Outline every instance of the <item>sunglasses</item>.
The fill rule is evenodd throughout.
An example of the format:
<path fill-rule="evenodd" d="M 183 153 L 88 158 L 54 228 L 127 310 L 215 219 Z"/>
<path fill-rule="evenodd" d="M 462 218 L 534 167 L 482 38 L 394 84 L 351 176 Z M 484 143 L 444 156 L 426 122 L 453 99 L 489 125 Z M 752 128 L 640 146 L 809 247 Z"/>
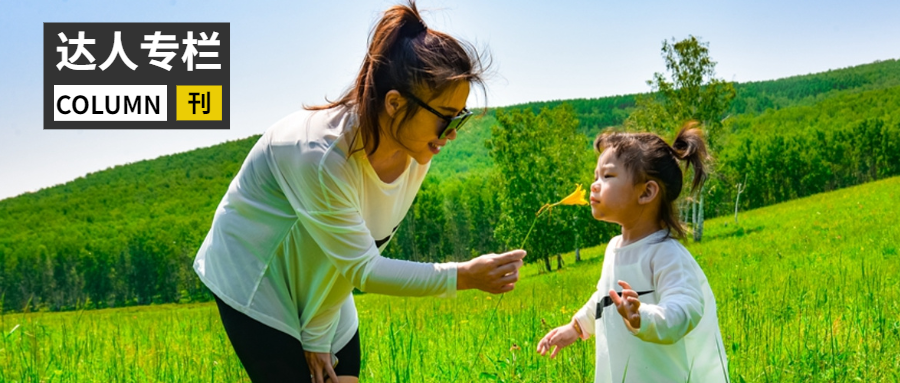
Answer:
<path fill-rule="evenodd" d="M 438 135 L 439 139 L 443 139 L 452 130 L 459 131 L 464 123 L 473 113 L 464 107 L 459 114 L 454 117 L 446 116 L 431 107 L 423 101 L 411 94 L 408 93 L 404 95 L 413 101 L 423 108 L 440 118 L 444 123 Z"/>

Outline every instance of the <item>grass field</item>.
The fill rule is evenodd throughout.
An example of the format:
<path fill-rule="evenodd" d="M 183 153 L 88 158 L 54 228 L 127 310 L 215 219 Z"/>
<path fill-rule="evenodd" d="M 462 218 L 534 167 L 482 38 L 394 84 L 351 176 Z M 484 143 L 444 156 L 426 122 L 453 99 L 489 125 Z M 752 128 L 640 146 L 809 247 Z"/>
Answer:
<path fill-rule="evenodd" d="M 717 300 L 720 325 L 728 355 L 731 377 L 734 382 L 900 382 L 900 225 L 900 177 L 741 213 L 739 226 L 729 216 L 707 221 L 704 243 L 688 245 L 711 282 Z M 566 269 L 542 274 L 536 265 L 527 265 L 517 289 L 498 302 L 499 297 L 471 291 L 461 292 L 456 299 L 400 298 L 371 295 L 357 295 L 363 353 L 363 382 L 590 382 L 593 378 L 593 340 L 574 344 L 553 361 L 535 354 L 536 342 L 552 327 L 564 323 L 588 299 L 599 276 L 603 247 L 583 250 L 584 263 L 574 264 L 569 253 Z M 214 304 L 152 306 L 78 312 L 9 314 L 0 317 L 0 382 L 180 382 L 247 381 L 221 327 Z"/>

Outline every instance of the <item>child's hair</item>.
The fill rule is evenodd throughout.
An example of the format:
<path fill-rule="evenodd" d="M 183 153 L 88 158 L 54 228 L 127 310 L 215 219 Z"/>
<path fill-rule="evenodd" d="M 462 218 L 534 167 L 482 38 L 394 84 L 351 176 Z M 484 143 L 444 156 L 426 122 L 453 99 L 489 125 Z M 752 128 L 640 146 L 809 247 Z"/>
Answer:
<path fill-rule="evenodd" d="M 659 194 L 660 198 L 659 220 L 665 224 L 670 236 L 680 240 L 685 237 L 687 230 L 676 214 L 674 203 L 682 191 L 683 183 L 683 173 L 678 163 L 679 159 L 686 162 L 685 167 L 692 166 L 694 174 L 691 190 L 691 194 L 704 182 L 707 174 L 704 163 L 708 156 L 706 144 L 696 121 L 689 121 L 683 125 L 671 146 L 656 134 L 648 133 L 605 132 L 598 135 L 594 142 L 594 147 L 598 154 L 608 149 L 614 150 L 614 154 L 631 174 L 635 184 L 652 180 L 656 181 L 660 188 Z"/>
<path fill-rule="evenodd" d="M 372 153 L 378 148 L 380 140 L 378 116 L 388 91 L 396 90 L 406 97 L 414 95 L 420 98 L 424 96 L 415 92 L 423 89 L 438 94 L 457 81 L 466 81 L 484 88 L 484 77 L 488 64 L 483 64 L 484 59 L 474 46 L 442 32 L 427 28 L 419 13 L 414 0 L 409 0 L 407 5 L 396 5 L 388 9 L 371 32 L 367 53 L 355 82 L 337 101 L 318 106 L 306 106 L 307 110 L 319 110 L 352 106 L 356 108 L 359 116 L 359 130 L 365 141 L 372 143 L 371 149 Z M 418 104 L 408 101 L 404 120 L 411 118 L 418 110 Z M 395 139 L 398 132 L 384 131 Z"/>

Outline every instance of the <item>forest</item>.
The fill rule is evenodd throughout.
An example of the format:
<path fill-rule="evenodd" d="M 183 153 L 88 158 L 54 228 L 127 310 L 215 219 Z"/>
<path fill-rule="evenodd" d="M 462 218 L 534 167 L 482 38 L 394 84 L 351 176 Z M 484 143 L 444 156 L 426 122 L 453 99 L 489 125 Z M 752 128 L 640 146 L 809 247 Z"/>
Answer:
<path fill-rule="evenodd" d="M 65 183 L 0 201 L 0 311 L 64 310 L 211 300 L 211 296 L 193 273 L 192 260 L 209 228 L 216 207 L 258 135 L 209 147 L 110 168 Z M 622 128 L 643 101 L 657 96 L 652 91 L 645 94 L 539 102 L 483 110 L 433 161 L 427 178 L 385 256 L 424 262 L 467 259 L 482 254 L 517 248 L 540 206 L 569 194 L 578 183 L 587 187 L 592 181 L 595 154 L 590 144 L 599 131 Z M 722 114 L 714 141 L 714 171 L 703 192 L 699 215 L 710 218 L 735 214 L 747 210 L 894 176 L 900 174 L 900 61 L 888 60 L 842 69 L 769 81 L 733 84 L 734 96 Z M 548 270 L 555 255 L 601 244 L 616 234 L 616 226 L 592 221 L 589 211 L 558 209 L 542 221 L 526 245 L 530 262 L 542 261 Z"/>

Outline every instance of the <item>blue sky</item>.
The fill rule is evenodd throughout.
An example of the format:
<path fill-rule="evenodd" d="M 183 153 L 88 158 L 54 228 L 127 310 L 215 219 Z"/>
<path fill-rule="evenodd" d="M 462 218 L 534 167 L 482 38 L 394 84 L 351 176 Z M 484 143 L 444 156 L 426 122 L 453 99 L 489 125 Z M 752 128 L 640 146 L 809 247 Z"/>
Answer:
<path fill-rule="evenodd" d="M 260 133 L 277 120 L 307 104 L 316 104 L 339 95 L 352 81 L 365 51 L 368 33 L 381 12 L 396 1 L 32 1 L 0 0 L 0 199 L 58 184 L 110 167 L 207 146 Z M 488 105 L 497 106 L 540 100 L 604 96 L 648 91 L 646 80 L 664 67 L 659 51 L 662 40 L 696 35 L 708 43 L 720 77 L 741 82 L 771 79 L 822 71 L 900 57 L 900 1 L 668 1 L 529 1 L 419 0 L 427 25 L 489 49 L 496 74 L 488 84 Z M 227 131 L 96 131 L 88 130 L 62 131 L 42 130 L 42 22 L 231 22 L 231 129 Z M 470 98 L 470 105 L 481 105 L 484 101 Z"/>

